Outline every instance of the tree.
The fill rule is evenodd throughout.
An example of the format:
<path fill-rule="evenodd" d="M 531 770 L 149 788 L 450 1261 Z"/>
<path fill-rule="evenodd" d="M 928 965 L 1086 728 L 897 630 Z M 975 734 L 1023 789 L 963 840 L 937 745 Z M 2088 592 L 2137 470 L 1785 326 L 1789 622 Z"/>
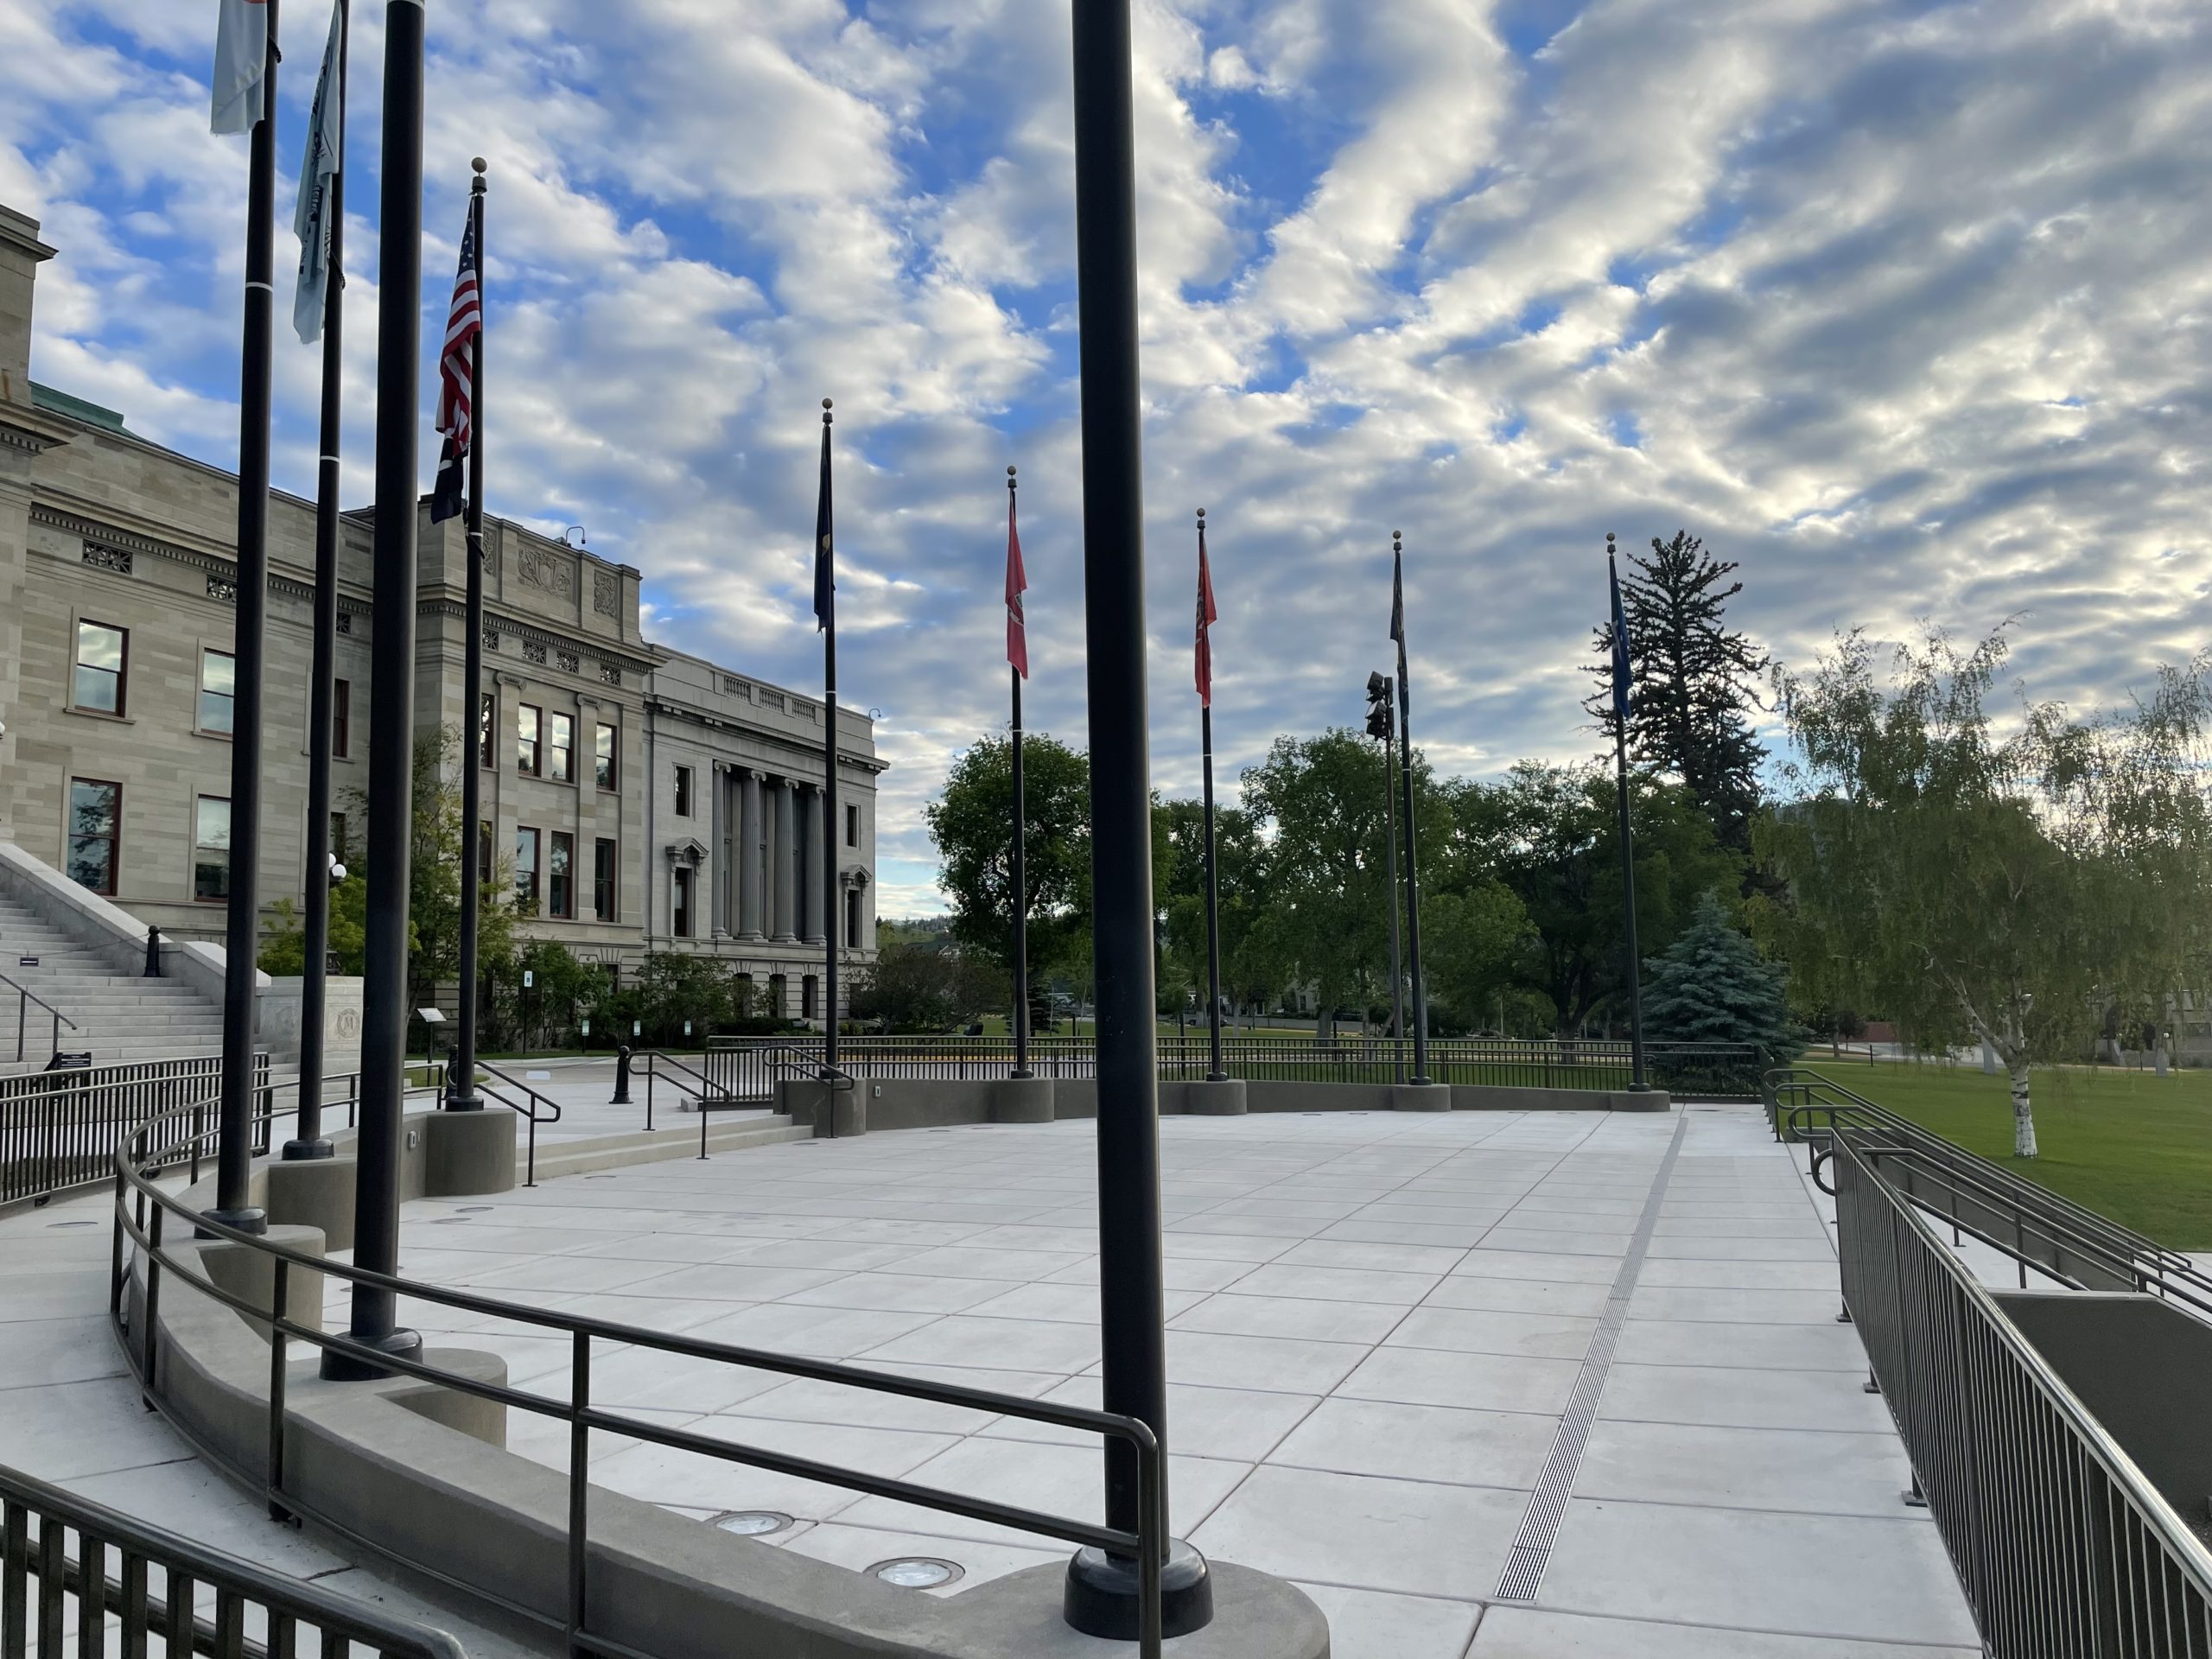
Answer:
<path fill-rule="evenodd" d="M 1700 898 L 1687 928 L 1664 952 L 1645 963 L 1643 987 L 1646 1036 L 1657 1043 L 1749 1045 L 1758 1052 L 1748 1068 L 1718 1068 L 1713 1061 L 1662 1062 L 1655 1070 L 1662 1083 L 1713 1077 L 1717 1071 L 1747 1070 L 1748 1077 L 1730 1076 L 1729 1081 L 1756 1087 L 1764 1070 L 1794 1059 L 1808 1033 L 1788 1010 L 1786 970 L 1764 960 L 1750 938 L 1737 927 L 1715 893 Z"/>
<path fill-rule="evenodd" d="M 1624 1014 L 1626 963 L 1615 783 L 1608 768 L 1595 765 L 1557 768 L 1524 760 L 1497 784 L 1460 783 L 1450 791 L 1452 860 L 1460 870 L 1493 872 L 1524 909 L 1525 927 L 1502 977 L 1549 1002 L 1556 1034 L 1570 1037 L 1600 1009 Z M 1637 923 L 1641 944 L 1663 951 L 1686 925 L 1699 894 L 1740 882 L 1741 861 L 1715 839 L 1712 825 L 1685 788 L 1646 777 L 1630 779 Z"/>
<path fill-rule="evenodd" d="M 1753 686 L 1770 667 L 1769 658 L 1725 622 L 1726 603 L 1743 590 L 1740 581 L 1721 585 L 1739 567 L 1712 557 L 1698 538 L 1679 531 L 1669 543 L 1652 538 L 1650 556 L 1630 552 L 1622 577 L 1622 597 L 1631 642 L 1629 751 L 1638 765 L 1680 780 L 1711 821 L 1720 843 L 1741 853 L 1749 849 L 1749 823 L 1760 799 L 1757 771 L 1766 753 L 1755 736 L 1748 711 L 1760 705 Z M 1586 704 L 1611 741 L 1616 721 L 1611 693 L 1611 621 L 1596 630 L 1599 661 L 1592 665 L 1601 688 Z"/>
<path fill-rule="evenodd" d="M 912 943 L 880 944 L 875 961 L 862 970 L 853 990 L 852 1015 L 856 1021 L 878 1023 L 891 1032 L 938 1033 L 963 1025 L 985 1011 L 1007 1007 L 1013 994 L 1010 980 L 993 963 L 960 949 Z"/>
<path fill-rule="evenodd" d="M 1033 986 L 1056 972 L 1085 979 L 1090 970 L 1090 863 L 1089 772 L 1087 755 L 1040 733 L 1025 735 L 1025 878 L 1028 899 L 1028 953 Z M 1014 915 L 1011 878 L 1012 767 L 1009 740 L 985 736 L 955 760 L 942 795 L 924 814 L 941 861 L 939 882 L 952 901 L 951 933 L 961 947 L 1012 973 Z"/>
<path fill-rule="evenodd" d="M 2029 704 L 1999 736 L 1986 705 L 2009 647 L 2002 630 L 1963 652 L 1939 632 L 1896 650 L 1887 686 L 1878 683 L 1875 647 L 1853 632 L 1804 677 L 1783 676 L 1784 710 L 1801 762 L 1786 770 L 1795 795 L 1759 818 L 1754 844 L 1783 885 L 1774 899 L 1754 900 L 1755 921 L 1789 956 L 1801 1005 L 1838 1004 L 1880 1011 L 1923 1048 L 1977 1038 L 1989 1044 L 2009 1071 L 2016 1156 L 2037 1155 L 2030 1077 L 2033 1064 L 2086 1058 L 2117 1011 L 2159 1020 L 2177 989 L 2202 981 L 2196 928 L 2212 889 L 2212 818 L 2204 798 L 2205 661 L 2160 672 L 2153 695 L 2128 709 L 2077 721 L 2058 703 Z"/>
<path fill-rule="evenodd" d="M 1255 931 L 1268 901 L 1267 882 L 1268 851 L 1258 817 L 1244 808 L 1217 804 L 1216 852 L 1224 997 L 1236 1008 L 1265 1001 L 1278 988 L 1267 953 L 1255 941 Z M 1155 808 L 1156 841 L 1164 841 L 1170 849 L 1164 876 L 1155 875 L 1156 893 L 1164 918 L 1167 951 L 1161 977 L 1163 992 L 1173 991 L 1178 1002 L 1189 992 L 1204 1004 L 1208 981 L 1203 800 L 1162 801 Z"/>

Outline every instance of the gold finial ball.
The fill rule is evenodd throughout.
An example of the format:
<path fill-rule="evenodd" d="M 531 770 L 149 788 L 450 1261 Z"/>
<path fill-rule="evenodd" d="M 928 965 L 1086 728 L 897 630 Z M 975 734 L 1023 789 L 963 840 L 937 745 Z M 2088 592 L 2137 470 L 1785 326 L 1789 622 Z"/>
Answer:
<path fill-rule="evenodd" d="M 474 171 L 479 175 L 484 175 L 487 169 L 487 163 L 485 158 L 479 156 L 473 159 L 472 165 Z"/>

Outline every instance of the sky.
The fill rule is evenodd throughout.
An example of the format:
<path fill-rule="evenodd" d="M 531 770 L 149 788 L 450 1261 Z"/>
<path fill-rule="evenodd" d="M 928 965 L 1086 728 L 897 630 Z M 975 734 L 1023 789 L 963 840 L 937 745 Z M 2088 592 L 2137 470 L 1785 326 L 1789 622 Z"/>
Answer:
<path fill-rule="evenodd" d="M 1902 639 L 1926 622 L 1974 637 L 2012 617 L 2019 690 L 2101 706 L 2206 642 L 2212 536 L 2212 7 L 2190 0 L 1135 0 L 1152 761 L 1163 792 L 1197 791 L 1199 717 L 1190 676 L 1196 507 L 1205 506 L 1217 601 L 1215 733 L 1224 792 L 1276 738 L 1357 721 L 1367 672 L 1387 666 L 1390 531 L 1404 531 L 1416 740 L 1450 773 L 1588 755 L 1589 630 L 1605 615 L 1603 534 L 1637 545 L 1685 528 L 1743 569 L 1733 617 L 1784 664 L 1803 668 L 1845 627 Z M 649 636 L 800 688 L 819 683 L 809 573 L 820 398 L 836 398 L 842 694 L 880 717 L 880 909 L 893 916 L 941 908 L 922 811 L 959 751 L 1003 721 L 1004 467 L 1019 465 L 1031 633 L 1027 728 L 1085 742 L 1069 9 L 1030 0 L 429 0 L 423 487 L 433 467 L 428 363 L 450 289 L 473 155 L 488 159 L 486 505 L 641 569 Z M 216 464 L 234 466 L 246 142 L 207 131 L 216 0 L 0 0 L 0 200 L 44 221 L 33 376 L 122 412 L 134 431 Z M 370 499 L 383 0 L 354 0 L 348 213 L 347 505 Z M 291 336 L 292 190 L 328 4 L 283 0 L 275 481 L 312 494 L 319 356 Z"/>

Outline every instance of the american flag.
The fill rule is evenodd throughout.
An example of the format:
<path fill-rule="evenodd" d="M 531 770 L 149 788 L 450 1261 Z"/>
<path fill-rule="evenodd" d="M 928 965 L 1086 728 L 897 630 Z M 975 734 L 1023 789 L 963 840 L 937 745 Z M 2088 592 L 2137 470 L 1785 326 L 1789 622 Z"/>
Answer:
<path fill-rule="evenodd" d="M 1007 661 L 1025 680 L 1030 676 L 1026 641 L 1026 619 L 1022 595 L 1027 588 L 1026 572 L 1018 537 L 1014 493 L 1010 478 L 1008 495 L 1008 537 L 1005 587 L 1007 617 Z"/>
<path fill-rule="evenodd" d="M 1196 688 L 1203 706 L 1211 706 L 1211 661 L 1209 626 L 1217 620 L 1217 612 L 1211 582 L 1205 538 L 1205 524 L 1202 518 L 1198 524 L 1198 575 L 1194 654 L 1194 675 Z"/>
<path fill-rule="evenodd" d="M 445 435 L 431 514 L 434 522 L 458 515 L 462 508 L 463 467 L 473 441 L 474 367 L 471 349 L 482 332 L 483 323 L 479 279 L 476 217 L 473 201 L 461 241 L 458 270 L 440 362 L 441 386 L 435 429 Z"/>

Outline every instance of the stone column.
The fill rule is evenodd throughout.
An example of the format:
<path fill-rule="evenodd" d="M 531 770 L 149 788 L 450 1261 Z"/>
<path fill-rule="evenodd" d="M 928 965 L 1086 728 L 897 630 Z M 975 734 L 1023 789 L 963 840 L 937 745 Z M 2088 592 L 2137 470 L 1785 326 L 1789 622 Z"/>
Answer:
<path fill-rule="evenodd" d="M 766 835 L 761 801 L 762 777 L 758 771 L 749 767 L 739 768 L 739 850 L 741 864 L 738 884 L 738 931 L 741 938 L 758 940 L 764 935 L 762 873 L 765 868 Z"/>
<path fill-rule="evenodd" d="M 795 942 L 797 922 L 795 906 L 798 886 L 795 789 L 790 779 L 779 779 L 771 785 L 774 793 L 774 842 L 772 870 L 773 893 L 773 938 L 779 942 Z"/>
<path fill-rule="evenodd" d="M 706 935 L 718 938 L 731 931 L 730 899 L 732 859 L 732 838 L 727 800 L 728 782 L 723 762 L 715 760 L 710 766 L 710 826 L 709 893 L 706 898 Z"/>
<path fill-rule="evenodd" d="M 821 787 L 809 783 L 803 790 L 802 880 L 800 910 L 804 940 L 818 945 L 825 941 L 825 918 L 823 915 L 823 845 L 824 794 Z"/>

